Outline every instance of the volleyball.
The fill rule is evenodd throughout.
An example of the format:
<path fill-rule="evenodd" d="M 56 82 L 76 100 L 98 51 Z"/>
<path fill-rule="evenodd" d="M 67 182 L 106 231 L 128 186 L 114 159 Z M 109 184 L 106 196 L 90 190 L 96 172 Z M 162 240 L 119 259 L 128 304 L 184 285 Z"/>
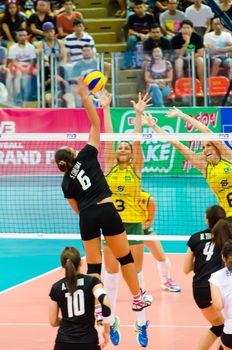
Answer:
<path fill-rule="evenodd" d="M 89 71 L 84 75 L 83 80 L 86 85 L 91 93 L 96 93 L 103 89 L 106 83 L 106 79 L 105 75 L 101 72 L 97 70 L 92 70 L 90 71 Z"/>

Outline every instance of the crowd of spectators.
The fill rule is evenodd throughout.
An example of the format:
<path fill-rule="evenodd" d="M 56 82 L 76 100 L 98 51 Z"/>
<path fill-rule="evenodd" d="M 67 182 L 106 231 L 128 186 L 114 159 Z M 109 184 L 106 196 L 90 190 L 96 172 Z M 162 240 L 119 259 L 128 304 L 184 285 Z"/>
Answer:
<path fill-rule="evenodd" d="M 203 53 L 205 48 L 210 54 L 210 65 L 211 75 L 218 75 L 222 68 L 230 80 L 232 76 L 232 37 L 230 32 L 222 26 L 220 19 L 216 17 L 211 8 L 201 0 L 146 0 L 117 0 L 119 9 L 114 16 L 125 18 L 126 48 L 122 69 L 128 69 L 135 68 L 143 70 L 147 89 L 152 97 L 153 106 L 164 106 L 166 97 L 170 94 L 175 80 L 191 73 L 191 53 L 194 49 L 196 73 L 203 89 L 204 76 Z M 58 84 L 59 97 L 67 107 L 80 106 L 80 101 L 76 95 L 76 80 L 78 76 L 90 69 L 98 67 L 97 52 L 93 37 L 85 29 L 85 20 L 75 5 L 74 0 L 55 1 L 41 0 L 8 0 L 0 2 L 0 75 L 1 91 L 4 86 L 10 102 L 19 104 L 23 101 L 36 98 L 35 94 L 37 87 L 37 68 L 36 57 L 42 57 L 44 69 L 45 91 L 46 105 L 51 107 L 51 57 L 55 58 L 58 68 L 56 80 Z M 232 18 L 232 0 L 216 0 L 222 11 Z M 106 61 L 104 67 L 108 77 L 111 73 L 111 67 Z M 137 59 L 139 51 L 140 59 Z"/>

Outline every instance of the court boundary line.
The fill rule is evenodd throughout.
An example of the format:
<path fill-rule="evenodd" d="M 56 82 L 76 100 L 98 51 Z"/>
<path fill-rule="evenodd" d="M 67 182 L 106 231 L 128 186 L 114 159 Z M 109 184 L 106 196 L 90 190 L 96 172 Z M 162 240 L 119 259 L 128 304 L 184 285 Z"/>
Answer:
<path fill-rule="evenodd" d="M 0 290 L 0 295 L 4 294 L 14 289 L 22 286 L 34 281 L 47 275 L 56 271 L 57 271 L 63 267 L 60 266 L 56 268 L 48 271 L 44 273 L 37 276 L 31 278 L 23 282 L 17 284 L 11 287 L 4 289 L 1 292 Z M 174 252 L 176 253 L 167 253 L 165 254 L 172 255 L 182 255 L 187 253 L 178 253 Z M 144 252 L 144 254 L 148 254 L 152 255 L 151 254 L 150 252 Z M 86 256 L 81 257 L 81 261 L 82 260 L 86 258 Z"/>
<path fill-rule="evenodd" d="M 60 266 L 56 268 L 48 271 L 44 273 L 37 276 L 31 278 L 25 281 L 8 288 L 1 291 L 0 290 L 0 295 L 12 290 L 19 287 L 31 282 L 33 282 L 33 281 L 43 277 L 49 274 L 59 270 L 60 269 L 62 269 L 62 267 Z M 87 256 L 83 256 L 82 258 L 81 256 L 81 260 L 85 259 L 86 257 Z"/>
<path fill-rule="evenodd" d="M 0 323 L 0 327 L 10 327 L 8 326 L 15 327 L 13 326 L 18 327 L 18 326 L 25 327 L 47 327 L 47 326 L 51 327 L 52 326 L 48 323 Z M 149 328 L 210 328 L 206 325 L 155 325 L 149 324 Z M 132 324 L 120 324 L 120 329 L 121 327 L 126 328 L 134 328 L 134 325 Z"/>

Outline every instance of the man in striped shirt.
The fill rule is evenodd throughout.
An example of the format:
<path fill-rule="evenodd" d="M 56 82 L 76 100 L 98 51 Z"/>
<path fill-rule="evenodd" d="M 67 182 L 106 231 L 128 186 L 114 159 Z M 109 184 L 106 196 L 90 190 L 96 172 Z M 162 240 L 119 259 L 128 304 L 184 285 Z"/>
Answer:
<path fill-rule="evenodd" d="M 67 52 L 68 58 L 69 63 L 73 63 L 79 60 L 83 59 L 83 57 L 82 48 L 87 44 L 91 47 L 95 55 L 96 51 L 95 43 L 93 37 L 86 32 L 84 30 L 84 21 L 80 18 L 76 18 L 73 23 L 74 33 L 71 34 L 65 37 L 64 41 Z"/>

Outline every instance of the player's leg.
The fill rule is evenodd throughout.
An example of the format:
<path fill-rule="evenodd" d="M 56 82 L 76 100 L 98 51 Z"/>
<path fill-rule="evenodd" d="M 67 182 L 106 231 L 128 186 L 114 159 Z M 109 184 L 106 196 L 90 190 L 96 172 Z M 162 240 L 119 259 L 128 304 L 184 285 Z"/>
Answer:
<path fill-rule="evenodd" d="M 103 249 L 104 261 L 105 272 L 104 270 L 104 288 L 108 297 L 110 301 L 111 308 L 110 325 L 110 337 L 112 344 L 116 346 L 120 343 L 121 338 L 121 334 L 119 330 L 120 320 L 116 313 L 116 305 L 118 292 L 119 276 L 119 265 L 118 261 L 114 256 L 110 248 L 104 243 Z"/>
<path fill-rule="evenodd" d="M 159 240 L 149 241 L 145 241 L 145 246 L 149 249 L 153 256 L 157 261 L 157 265 L 160 277 L 161 283 L 161 285 L 164 290 L 168 290 L 172 292 L 179 292 L 182 290 L 181 289 L 175 282 L 171 277 L 171 263 L 169 259 L 165 254 L 161 243 Z M 143 231 L 145 235 L 155 235 L 156 233 L 154 232 L 152 227 L 150 227 Z"/>

